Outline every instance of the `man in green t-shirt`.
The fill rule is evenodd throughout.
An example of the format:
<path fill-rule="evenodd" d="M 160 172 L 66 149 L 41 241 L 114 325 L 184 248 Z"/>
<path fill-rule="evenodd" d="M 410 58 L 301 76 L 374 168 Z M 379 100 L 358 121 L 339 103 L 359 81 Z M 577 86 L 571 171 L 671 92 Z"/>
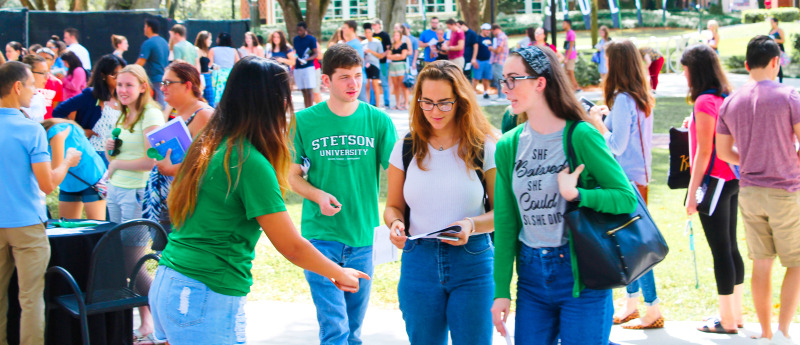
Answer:
<path fill-rule="evenodd" d="M 197 50 L 195 46 L 186 40 L 186 28 L 180 24 L 175 24 L 170 30 L 170 40 L 173 44 L 173 61 L 181 60 L 195 66 L 198 64 L 197 57 Z"/>
<path fill-rule="evenodd" d="M 383 111 L 357 100 L 362 84 L 362 58 L 355 49 L 345 44 L 337 44 L 328 49 L 323 58 L 322 82 L 331 90 L 330 99 L 297 113 L 295 139 L 295 157 L 290 172 L 289 182 L 293 190 L 304 197 L 301 227 L 302 235 L 327 257 L 341 266 L 358 270 L 371 275 L 373 271 L 372 250 L 374 228 L 379 225 L 378 188 L 380 168 L 388 168 L 388 161 L 398 134 L 391 120 Z M 305 273 L 317 311 L 318 322 L 324 331 L 319 333 L 322 344 L 361 344 L 360 329 L 368 304 L 371 281 L 364 281 L 357 293 L 341 292 L 330 280 L 310 271 Z"/>

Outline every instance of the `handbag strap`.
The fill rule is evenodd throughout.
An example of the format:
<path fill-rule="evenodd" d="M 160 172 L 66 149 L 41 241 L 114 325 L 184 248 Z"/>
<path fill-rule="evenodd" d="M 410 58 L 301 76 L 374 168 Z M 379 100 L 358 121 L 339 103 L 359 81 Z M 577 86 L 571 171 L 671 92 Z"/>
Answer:
<path fill-rule="evenodd" d="M 68 172 L 67 173 L 76 179 L 94 190 L 96 188 L 95 185 L 91 184 L 90 184 L 72 172 L 68 170 Z"/>
<path fill-rule="evenodd" d="M 574 170 L 577 165 L 577 159 L 574 147 L 572 143 L 572 139 L 573 133 L 578 124 L 584 121 L 575 121 L 568 130 L 567 135 L 567 159 L 570 166 L 570 171 L 574 171 Z M 577 187 L 582 187 L 581 180 L 582 179 L 578 178 Z"/>
<path fill-rule="evenodd" d="M 703 183 L 707 183 L 710 179 L 717 156 L 716 153 L 716 131 L 712 138 L 712 154 L 710 158 L 709 167 L 708 167 L 703 179 Z M 702 95 L 711 94 L 716 95 L 718 90 L 713 88 L 704 91 L 699 94 L 698 97 Z M 694 108 L 692 114 L 692 119 L 696 126 L 696 122 L 697 124 Z M 723 92 L 720 96 L 724 99 L 729 95 Z"/>

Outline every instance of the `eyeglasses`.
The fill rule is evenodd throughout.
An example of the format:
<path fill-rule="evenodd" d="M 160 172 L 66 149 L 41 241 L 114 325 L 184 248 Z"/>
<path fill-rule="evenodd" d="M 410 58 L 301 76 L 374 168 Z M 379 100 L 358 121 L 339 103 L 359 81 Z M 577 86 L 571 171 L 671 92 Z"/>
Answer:
<path fill-rule="evenodd" d="M 182 84 L 185 82 L 179 81 L 173 81 L 165 80 L 160 83 L 161 86 L 165 88 L 171 85 L 172 84 Z"/>
<path fill-rule="evenodd" d="M 417 100 L 422 110 L 429 111 L 433 110 L 434 106 L 439 108 L 438 109 L 443 112 L 448 112 L 452 110 L 454 105 L 455 101 L 438 102 L 439 103 L 429 102 L 431 101 Z"/>
<path fill-rule="evenodd" d="M 499 80 L 499 83 L 509 90 L 513 90 L 515 88 L 516 80 L 537 79 L 541 77 L 542 76 L 511 76 L 507 78 Z"/>
<path fill-rule="evenodd" d="M 48 71 L 46 72 L 42 72 L 32 71 L 33 74 L 38 74 L 43 76 L 47 76 L 51 73 Z"/>

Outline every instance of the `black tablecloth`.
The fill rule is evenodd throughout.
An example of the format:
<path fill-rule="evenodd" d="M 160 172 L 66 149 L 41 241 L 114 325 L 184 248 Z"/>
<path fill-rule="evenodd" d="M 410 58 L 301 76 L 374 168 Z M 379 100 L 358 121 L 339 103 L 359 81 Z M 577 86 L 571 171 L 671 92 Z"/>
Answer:
<path fill-rule="evenodd" d="M 89 273 L 89 267 L 92 250 L 103 235 L 117 224 L 107 223 L 98 226 L 93 230 L 71 231 L 67 229 L 66 233 L 48 233 L 48 237 L 51 247 L 51 256 L 49 267 L 60 266 L 72 274 L 82 291 L 85 291 Z M 133 320 L 132 310 L 90 316 L 88 319 L 91 344 L 95 345 L 114 344 L 132 344 Z M 46 344 L 57 345 L 82 344 L 81 329 L 79 320 L 72 317 L 62 309 L 54 308 L 50 312 L 46 321 Z M 18 301 L 18 286 L 15 272 L 9 285 L 8 340 L 9 344 L 15 345 L 19 343 L 19 325 L 20 309 Z M 52 296 L 71 294 L 71 288 L 60 279 L 55 279 L 48 294 Z M 46 295 L 46 302 L 51 299 Z"/>

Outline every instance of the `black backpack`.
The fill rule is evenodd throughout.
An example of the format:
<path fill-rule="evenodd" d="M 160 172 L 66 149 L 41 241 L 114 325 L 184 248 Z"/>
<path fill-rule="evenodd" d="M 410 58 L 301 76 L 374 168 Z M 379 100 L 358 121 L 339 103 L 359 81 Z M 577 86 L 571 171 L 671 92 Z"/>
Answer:
<path fill-rule="evenodd" d="M 474 160 L 474 164 L 477 168 L 475 171 L 480 181 L 484 191 L 483 202 L 485 212 L 490 212 L 492 208 L 488 198 L 486 183 L 482 172 L 484 153 L 482 146 L 479 153 Z M 413 139 L 410 132 L 403 138 L 402 155 L 404 172 L 407 173 L 411 161 L 414 157 L 413 151 Z M 410 226 L 410 206 L 406 205 L 404 215 L 406 227 L 405 232 L 405 236 L 410 236 L 409 230 Z"/>

